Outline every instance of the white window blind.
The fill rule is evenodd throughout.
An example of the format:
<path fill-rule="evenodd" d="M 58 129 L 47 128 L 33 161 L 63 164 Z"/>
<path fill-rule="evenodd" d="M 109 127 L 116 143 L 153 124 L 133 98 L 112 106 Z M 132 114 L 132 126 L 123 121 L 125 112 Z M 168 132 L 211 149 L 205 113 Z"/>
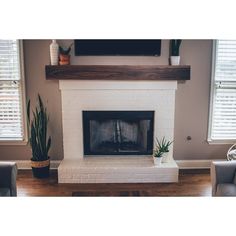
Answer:
<path fill-rule="evenodd" d="M 213 73 L 214 76 L 213 81 L 213 100 L 212 105 L 211 140 L 236 140 L 236 40 L 217 40 L 215 47 L 215 56 L 214 60 L 215 65 Z"/>
<path fill-rule="evenodd" d="M 0 40 L 0 141 L 17 140 L 23 140 L 24 136 L 24 132 L 22 110 L 22 93 L 21 80 L 20 61 L 20 57 L 19 40 Z"/>

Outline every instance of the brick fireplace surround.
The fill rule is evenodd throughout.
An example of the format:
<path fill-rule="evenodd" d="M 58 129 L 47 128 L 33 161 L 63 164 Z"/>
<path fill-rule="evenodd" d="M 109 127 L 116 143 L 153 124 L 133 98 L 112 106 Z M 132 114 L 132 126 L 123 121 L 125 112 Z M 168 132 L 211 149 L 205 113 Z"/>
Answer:
<path fill-rule="evenodd" d="M 173 140 L 174 132 L 175 92 L 177 88 L 177 81 L 101 81 L 95 80 L 91 81 L 87 80 L 59 80 L 59 87 L 61 91 L 62 108 L 64 158 L 59 167 L 58 172 L 59 183 L 126 183 L 149 182 L 178 182 L 178 167 L 173 158 L 173 148 L 171 148 L 168 162 L 159 167 L 154 166 L 153 161 L 151 156 L 84 156 L 83 147 L 82 111 L 97 110 L 150 110 L 155 111 L 154 120 L 154 137 L 161 138 L 164 136 L 169 140 Z"/>

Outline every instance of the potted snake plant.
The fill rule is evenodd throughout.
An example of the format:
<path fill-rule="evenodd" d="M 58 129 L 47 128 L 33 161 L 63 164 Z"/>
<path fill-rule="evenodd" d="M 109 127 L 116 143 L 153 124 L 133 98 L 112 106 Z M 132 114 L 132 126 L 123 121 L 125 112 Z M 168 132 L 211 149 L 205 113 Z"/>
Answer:
<path fill-rule="evenodd" d="M 178 39 L 179 40 L 170 40 L 170 61 L 171 65 L 179 65 L 180 63 L 180 59 L 179 50 L 182 40 Z"/>
<path fill-rule="evenodd" d="M 49 176 L 50 164 L 50 158 L 48 154 L 49 150 L 51 146 L 51 139 L 50 135 L 49 138 L 47 132 L 49 118 L 47 112 L 47 110 L 43 103 L 41 98 L 39 94 L 38 97 L 37 104 L 35 108 L 32 112 L 33 115 L 31 119 L 30 103 L 30 99 L 28 102 L 27 107 L 27 117 L 29 132 L 29 140 L 32 151 L 31 165 L 33 174 L 34 177 L 39 178 L 45 178 Z"/>

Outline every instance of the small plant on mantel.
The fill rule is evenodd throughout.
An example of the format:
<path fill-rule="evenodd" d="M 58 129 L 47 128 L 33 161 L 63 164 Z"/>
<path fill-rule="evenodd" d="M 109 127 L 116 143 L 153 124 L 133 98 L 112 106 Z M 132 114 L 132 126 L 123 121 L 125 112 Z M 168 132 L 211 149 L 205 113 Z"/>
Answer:
<path fill-rule="evenodd" d="M 170 59 L 171 65 L 179 65 L 180 63 L 180 58 L 179 51 L 182 40 L 178 39 L 176 40 L 170 40 Z"/>
<path fill-rule="evenodd" d="M 59 64 L 62 65 L 69 65 L 70 63 L 70 55 L 71 49 L 73 45 L 73 43 L 68 46 L 70 47 L 64 48 L 60 46 L 59 47 Z"/>
<path fill-rule="evenodd" d="M 38 97 L 37 104 L 34 111 L 32 111 L 33 114 L 32 119 L 30 113 L 31 113 L 30 108 L 30 100 L 28 101 L 27 108 L 27 117 L 29 132 L 29 139 L 32 152 L 31 164 L 34 177 L 40 178 L 44 178 L 49 176 L 50 162 L 50 158 L 48 155 L 49 150 L 51 146 L 51 137 L 47 135 L 48 127 L 49 116 L 48 116 L 46 107 L 44 105 L 40 96 L 39 94 Z"/>

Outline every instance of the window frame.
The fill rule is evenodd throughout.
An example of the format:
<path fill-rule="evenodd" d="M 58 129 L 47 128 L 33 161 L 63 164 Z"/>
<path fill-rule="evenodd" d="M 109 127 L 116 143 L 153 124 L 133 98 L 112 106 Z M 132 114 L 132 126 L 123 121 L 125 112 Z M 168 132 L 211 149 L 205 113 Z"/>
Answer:
<path fill-rule="evenodd" d="M 209 111 L 208 130 L 207 138 L 207 142 L 210 144 L 232 144 L 236 143 L 236 139 L 212 139 L 211 134 L 212 134 L 212 130 L 213 112 L 214 103 L 215 93 L 215 77 L 216 59 L 216 52 L 218 40 L 213 40 L 212 49 L 212 66 L 211 71 L 210 90 L 210 94 Z"/>
<path fill-rule="evenodd" d="M 21 105 L 21 109 L 22 123 L 23 135 L 23 139 L 21 140 L 0 140 L 0 145 L 27 145 L 28 143 L 28 130 L 27 126 L 26 107 L 26 98 L 25 81 L 24 62 L 23 44 L 23 40 L 17 40 L 19 51 L 18 57 L 19 61 L 20 77 L 20 87 Z"/>

